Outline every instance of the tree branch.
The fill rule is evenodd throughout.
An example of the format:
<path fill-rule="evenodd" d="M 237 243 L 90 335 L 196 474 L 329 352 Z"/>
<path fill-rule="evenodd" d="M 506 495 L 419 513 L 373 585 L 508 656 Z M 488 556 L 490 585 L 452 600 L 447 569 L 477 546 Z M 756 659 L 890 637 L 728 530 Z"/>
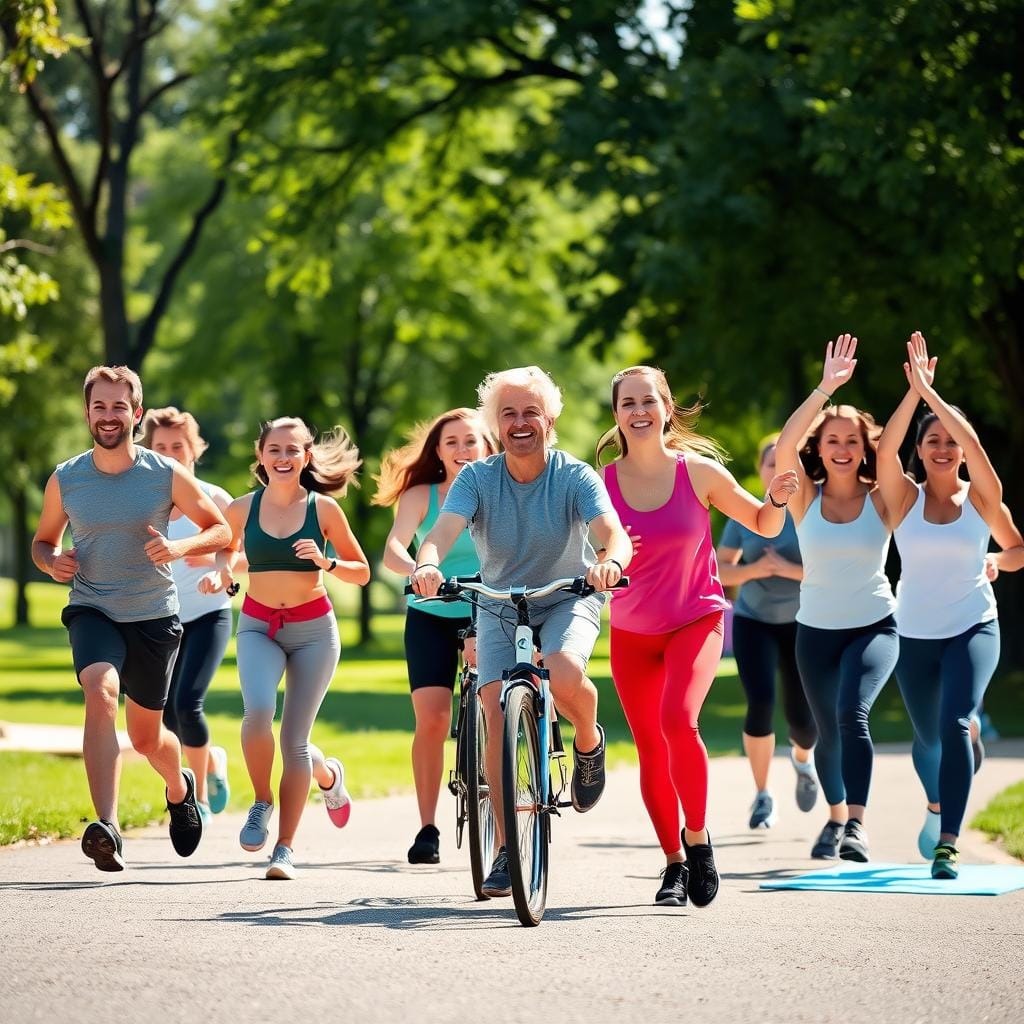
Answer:
<path fill-rule="evenodd" d="M 29 239 L 10 239 L 0 244 L 0 253 L 11 251 L 17 249 L 25 249 L 38 253 L 51 256 L 57 254 L 54 248 L 33 241 Z"/>
<path fill-rule="evenodd" d="M 151 91 L 140 103 L 140 113 L 148 112 L 149 110 L 161 96 L 173 88 L 193 78 L 194 72 L 183 72 L 176 75 Z"/>

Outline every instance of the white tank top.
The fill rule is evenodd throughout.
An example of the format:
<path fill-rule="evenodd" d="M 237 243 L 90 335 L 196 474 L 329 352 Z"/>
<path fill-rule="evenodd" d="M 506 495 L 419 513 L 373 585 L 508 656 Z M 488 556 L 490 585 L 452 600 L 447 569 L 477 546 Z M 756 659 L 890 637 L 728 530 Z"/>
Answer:
<path fill-rule="evenodd" d="M 197 588 L 201 577 L 212 570 L 212 566 L 195 568 L 188 566 L 182 558 L 171 563 L 171 570 L 178 592 L 180 622 L 189 623 L 211 612 L 230 607 L 230 598 L 223 592 L 208 595 L 200 593 Z M 200 532 L 198 526 L 183 515 L 168 522 L 167 533 L 168 540 L 179 540 L 194 536 Z M 218 496 L 230 502 L 231 496 L 221 488 L 196 479 L 200 487 L 211 498 Z"/>
<path fill-rule="evenodd" d="M 839 524 L 826 521 L 821 514 L 821 486 L 797 528 L 804 569 L 800 590 L 800 605 L 796 618 L 798 623 L 820 629 L 847 629 L 870 625 L 885 618 L 894 611 L 895 601 L 884 568 L 891 535 L 878 514 L 871 496 L 865 495 L 863 507 L 857 518 L 849 523 Z"/>
<path fill-rule="evenodd" d="M 919 484 L 917 500 L 895 532 L 902 565 L 901 577 L 897 589 L 897 624 L 900 635 L 917 639 L 939 639 L 957 636 L 973 626 L 998 618 L 994 593 L 983 569 L 991 532 L 968 495 L 963 502 L 960 516 L 949 524 L 933 524 L 924 519 L 925 491 Z"/>

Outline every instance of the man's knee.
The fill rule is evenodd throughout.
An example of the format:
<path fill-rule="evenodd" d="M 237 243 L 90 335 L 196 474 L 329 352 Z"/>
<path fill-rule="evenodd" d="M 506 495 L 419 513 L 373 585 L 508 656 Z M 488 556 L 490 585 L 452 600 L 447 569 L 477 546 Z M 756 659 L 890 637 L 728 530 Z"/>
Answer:
<path fill-rule="evenodd" d="M 550 675 L 551 684 L 553 689 L 572 692 L 576 691 L 583 685 L 586 678 L 585 666 L 583 660 L 577 655 L 567 652 L 556 652 L 544 657 L 544 663 Z"/>
<path fill-rule="evenodd" d="M 79 677 L 88 710 L 99 711 L 116 714 L 120 687 L 120 681 L 118 673 L 114 666 L 107 663 L 96 663 L 83 669 Z"/>

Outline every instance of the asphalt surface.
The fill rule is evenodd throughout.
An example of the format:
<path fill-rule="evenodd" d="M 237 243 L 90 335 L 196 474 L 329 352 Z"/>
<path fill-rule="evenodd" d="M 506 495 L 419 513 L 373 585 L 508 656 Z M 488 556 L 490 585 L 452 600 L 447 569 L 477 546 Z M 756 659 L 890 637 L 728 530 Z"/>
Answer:
<path fill-rule="evenodd" d="M 0 850 L 0 1021 L 108 1022 L 419 1021 L 431 1022 L 610 1021 L 823 1022 L 1024 1021 L 1024 891 L 997 898 L 759 891 L 758 882 L 821 866 L 807 858 L 811 843 L 827 816 L 822 804 L 805 816 L 793 803 L 793 770 L 779 757 L 772 770 L 780 821 L 769 833 L 751 833 L 746 826 L 752 787 L 744 760 L 713 759 L 709 821 L 723 882 L 719 897 L 707 910 L 652 907 L 663 861 L 641 803 L 635 770 L 613 772 L 603 801 L 587 816 L 570 813 L 555 822 L 547 916 L 538 928 L 521 928 L 509 900 L 473 901 L 466 852 L 454 849 L 453 800 L 442 795 L 442 864 L 410 867 L 404 854 L 418 826 L 411 795 L 358 803 L 346 830 L 332 828 L 321 805 L 309 805 L 296 845 L 297 881 L 264 881 L 265 854 L 248 855 L 237 846 L 240 815 L 216 817 L 196 854 L 187 861 L 175 857 L 162 827 L 131 833 L 124 844 L 129 869 L 118 875 L 99 874 L 74 842 Z M 879 753 L 867 825 L 876 861 L 919 863 L 916 838 L 924 806 L 908 753 Z M 1003 743 L 992 748 L 972 794 L 972 811 L 1024 773 L 1024 743 Z M 1014 862 L 977 834 L 962 839 L 965 862 Z"/>

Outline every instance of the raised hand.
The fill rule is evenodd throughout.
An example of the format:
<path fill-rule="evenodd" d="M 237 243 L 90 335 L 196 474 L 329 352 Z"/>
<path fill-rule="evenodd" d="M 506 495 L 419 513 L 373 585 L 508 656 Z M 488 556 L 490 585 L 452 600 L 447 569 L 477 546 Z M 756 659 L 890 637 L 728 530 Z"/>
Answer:
<path fill-rule="evenodd" d="M 158 565 L 168 564 L 181 556 L 174 542 L 170 541 L 151 525 L 147 525 L 147 531 L 152 539 L 143 547 L 147 556 L 153 564 Z"/>
<path fill-rule="evenodd" d="M 799 489 L 800 483 L 796 471 L 788 470 L 773 477 L 768 488 L 768 493 L 777 506 L 787 504 L 789 500 Z"/>
<path fill-rule="evenodd" d="M 313 539 L 305 538 L 294 542 L 293 547 L 295 554 L 298 558 L 312 561 L 318 568 L 324 569 L 330 564 L 329 560 L 325 559 L 316 542 Z"/>
<path fill-rule="evenodd" d="M 857 363 L 855 356 L 857 345 L 857 338 L 847 334 L 842 334 L 834 341 L 827 344 L 820 389 L 830 395 L 851 379 Z"/>
<path fill-rule="evenodd" d="M 904 370 L 909 386 L 922 397 L 932 388 L 937 362 L 937 357 L 929 357 L 925 338 L 919 331 L 915 331 L 907 344 L 908 362 L 904 363 Z"/>
<path fill-rule="evenodd" d="M 77 548 L 73 547 L 61 553 L 54 558 L 50 568 L 50 574 L 57 583 L 65 583 L 70 581 L 78 571 L 79 565 L 77 558 Z"/>

